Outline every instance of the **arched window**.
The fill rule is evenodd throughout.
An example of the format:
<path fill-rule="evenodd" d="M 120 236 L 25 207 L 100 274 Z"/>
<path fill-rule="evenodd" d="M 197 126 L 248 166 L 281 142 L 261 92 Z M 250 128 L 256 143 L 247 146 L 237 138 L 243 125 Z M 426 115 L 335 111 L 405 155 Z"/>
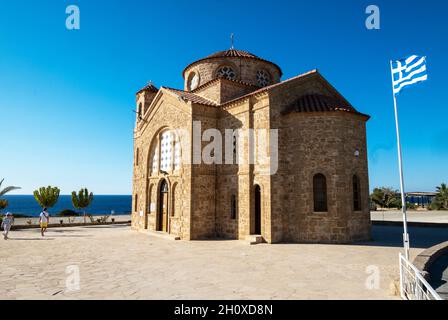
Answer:
<path fill-rule="evenodd" d="M 180 141 L 178 137 L 175 137 L 174 148 L 174 170 L 176 171 L 180 169 L 181 159 L 181 148 Z"/>
<path fill-rule="evenodd" d="M 354 211 L 361 211 L 361 189 L 360 180 L 358 176 L 356 175 L 354 175 L 352 180 L 353 188 L 353 205 Z"/>
<path fill-rule="evenodd" d="M 159 159 L 159 149 L 157 143 L 154 147 L 153 145 L 153 149 L 151 153 L 151 175 L 157 175 L 158 171 Z"/>
<path fill-rule="evenodd" d="M 150 167 L 151 171 L 151 175 L 158 175 L 160 171 L 167 172 L 169 173 L 175 171 L 179 170 L 181 166 L 181 145 L 180 140 L 177 136 L 173 131 L 165 130 L 156 138 L 151 150 L 151 154 L 150 158 L 151 162 Z"/>
<path fill-rule="evenodd" d="M 232 195 L 231 198 L 231 218 L 232 220 L 236 220 L 237 216 L 237 206 L 236 195 Z"/>
<path fill-rule="evenodd" d="M 160 146 L 161 150 L 160 155 L 160 170 L 165 171 L 171 171 L 171 167 L 173 155 L 172 156 L 173 147 L 172 142 L 173 144 L 172 134 L 170 131 L 166 131 L 161 134 L 161 141 Z"/>
<path fill-rule="evenodd" d="M 328 211 L 327 202 L 327 190 L 326 177 L 322 174 L 316 174 L 313 179 L 313 185 L 314 207 L 314 212 L 326 212 Z"/>
<path fill-rule="evenodd" d="M 199 74 L 195 72 L 191 72 L 188 77 L 188 82 L 187 80 L 188 88 L 190 91 L 194 90 L 199 86 L 199 82 L 200 78 L 199 79 Z"/>

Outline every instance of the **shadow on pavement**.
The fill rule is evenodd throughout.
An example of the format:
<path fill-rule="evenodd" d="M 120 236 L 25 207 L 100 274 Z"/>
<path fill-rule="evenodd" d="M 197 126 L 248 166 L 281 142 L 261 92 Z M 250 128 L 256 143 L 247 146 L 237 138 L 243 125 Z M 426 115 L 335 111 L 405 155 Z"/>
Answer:
<path fill-rule="evenodd" d="M 439 228 L 417 227 L 410 227 L 408 230 L 410 237 L 411 248 L 416 248 L 425 249 L 446 241 L 448 241 L 448 228 Z M 373 241 L 367 242 L 359 242 L 354 245 L 357 245 L 392 247 L 403 247 L 403 228 L 394 226 L 372 226 L 372 235 Z"/>
<path fill-rule="evenodd" d="M 6 241 L 52 241 L 56 239 L 51 238 L 39 238 L 35 237 L 37 238 L 10 238 Z"/>
<path fill-rule="evenodd" d="M 435 261 L 429 270 L 431 277 L 430 285 L 445 299 L 448 299 L 448 255 L 444 255 Z"/>

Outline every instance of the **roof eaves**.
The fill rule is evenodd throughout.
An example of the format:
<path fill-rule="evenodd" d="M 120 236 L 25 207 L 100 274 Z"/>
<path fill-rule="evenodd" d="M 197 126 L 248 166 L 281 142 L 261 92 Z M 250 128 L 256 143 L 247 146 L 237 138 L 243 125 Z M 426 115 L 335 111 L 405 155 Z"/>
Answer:
<path fill-rule="evenodd" d="M 259 89 L 259 87 L 249 83 L 243 81 L 237 80 L 232 80 L 225 78 L 215 78 L 203 84 L 195 89 L 189 92 L 194 93 L 195 93 L 210 86 L 215 83 L 220 81 L 224 81 L 230 83 L 235 84 L 246 87 L 251 87 L 255 90 Z"/>
<path fill-rule="evenodd" d="M 215 106 L 213 107 L 219 106 L 219 105 L 212 101 L 194 94 L 195 93 L 188 92 L 181 90 L 173 88 L 167 87 L 161 87 L 170 93 L 174 94 L 184 100 L 197 104 L 209 106 Z"/>

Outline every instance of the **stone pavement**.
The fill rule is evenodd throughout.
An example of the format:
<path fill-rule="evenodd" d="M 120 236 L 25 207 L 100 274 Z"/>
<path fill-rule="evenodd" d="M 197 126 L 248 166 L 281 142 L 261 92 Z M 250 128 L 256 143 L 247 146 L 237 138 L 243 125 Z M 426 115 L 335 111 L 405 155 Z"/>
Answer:
<path fill-rule="evenodd" d="M 298 244 L 261 245 L 251 246 L 239 241 L 197 241 L 191 242 L 166 240 L 131 231 L 127 226 L 108 226 L 104 227 L 83 227 L 60 229 L 50 229 L 46 238 L 40 238 L 38 230 L 15 231 L 11 234 L 12 240 L 0 242 L 0 299 L 398 299 L 390 294 L 390 285 L 392 280 L 398 277 L 398 257 L 401 235 L 399 228 L 391 227 L 374 227 L 375 241 L 364 244 L 350 245 L 320 245 Z M 75 283 L 76 267 L 80 270 L 80 291 L 69 291 Z M 372 273 L 379 272 L 379 287 L 367 290 L 366 283 L 376 284 Z M 447 230 L 436 229 L 431 234 L 443 237 Z M 412 255 L 420 253 L 422 249 L 414 249 Z"/>

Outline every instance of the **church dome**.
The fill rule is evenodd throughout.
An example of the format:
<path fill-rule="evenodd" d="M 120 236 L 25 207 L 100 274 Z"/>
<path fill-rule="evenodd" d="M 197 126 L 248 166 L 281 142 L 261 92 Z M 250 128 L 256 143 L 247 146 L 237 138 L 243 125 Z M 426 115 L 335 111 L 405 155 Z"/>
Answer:
<path fill-rule="evenodd" d="M 228 49 L 230 50 L 221 51 L 208 56 L 208 57 L 204 58 L 206 59 L 220 57 L 240 57 L 251 58 L 260 59 L 260 58 L 253 54 L 246 51 L 239 50 L 233 49 Z"/>
<path fill-rule="evenodd" d="M 183 74 L 185 81 L 185 89 L 190 92 L 199 86 L 217 78 L 226 78 L 229 80 L 241 81 L 253 85 L 262 87 L 279 82 L 282 75 L 282 71 L 280 67 L 274 63 L 259 57 L 249 52 L 232 48 L 231 49 L 217 52 L 190 64 L 184 69 Z"/>

